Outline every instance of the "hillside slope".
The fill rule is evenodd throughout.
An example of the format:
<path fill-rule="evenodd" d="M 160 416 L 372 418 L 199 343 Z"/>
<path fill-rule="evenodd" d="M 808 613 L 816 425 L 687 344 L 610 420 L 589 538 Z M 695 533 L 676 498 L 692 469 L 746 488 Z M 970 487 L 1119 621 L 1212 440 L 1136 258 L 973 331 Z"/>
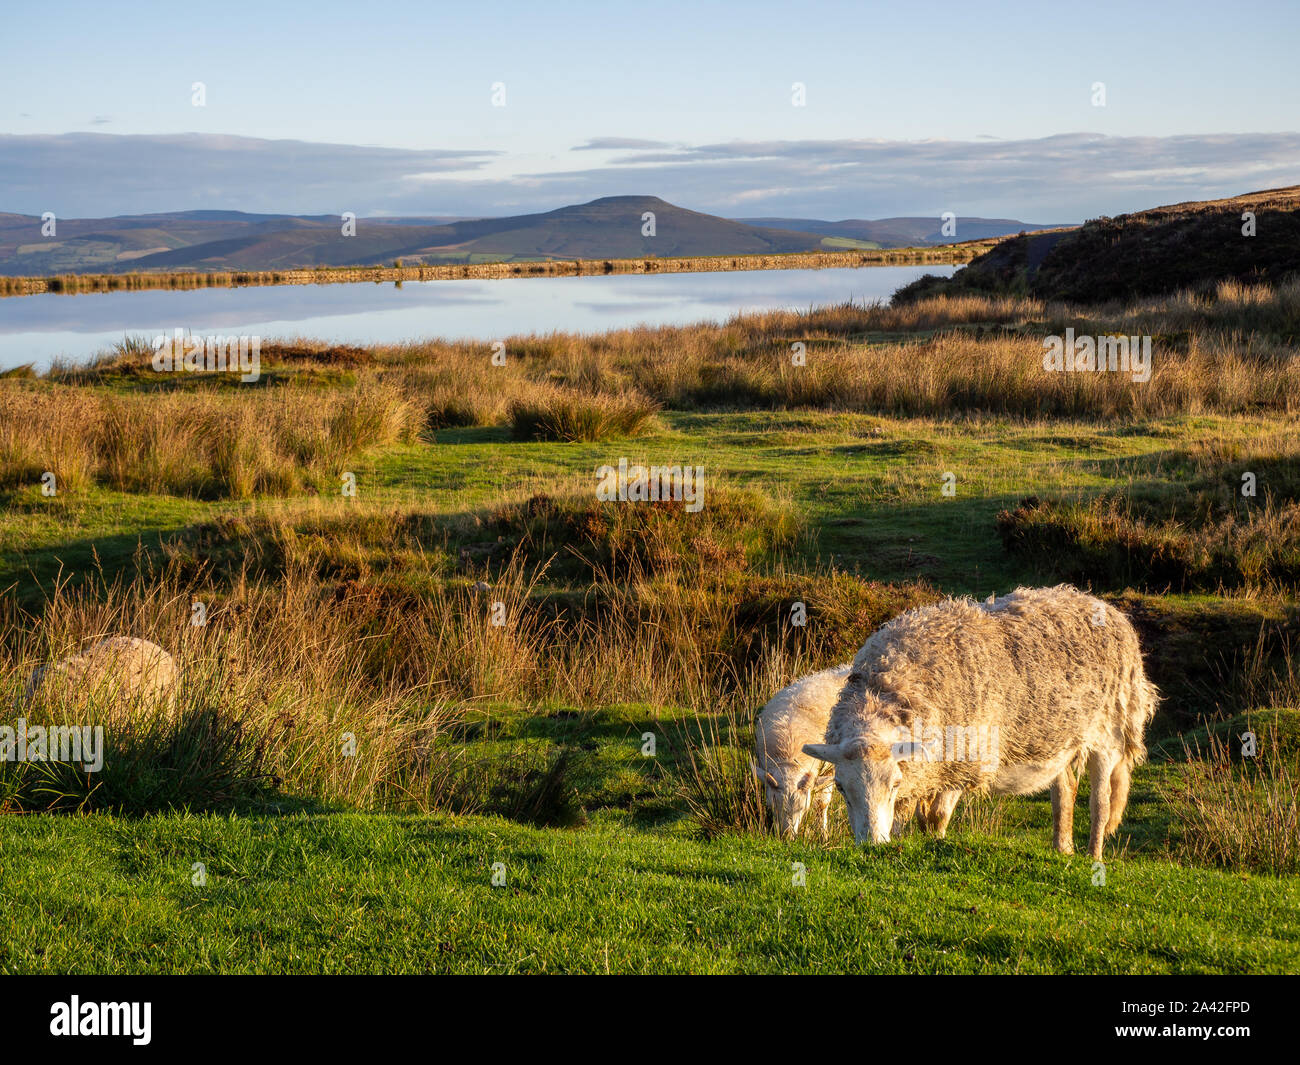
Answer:
<path fill-rule="evenodd" d="M 1060 227 L 1063 223 L 1045 224 L 1032 223 L 1011 219 L 993 219 L 977 217 L 957 217 L 956 233 L 950 236 L 943 234 L 941 219 L 931 216 L 921 217 L 896 217 L 873 220 L 847 219 L 838 221 L 792 218 L 749 218 L 736 220 L 749 224 L 818 234 L 824 237 L 839 237 L 870 243 L 883 248 L 952 244 L 970 240 L 985 239 Z"/>
<path fill-rule="evenodd" d="M 480 219 L 357 219 L 354 236 L 344 237 L 338 216 L 249 215 L 238 212 L 202 211 L 105 219 L 60 219 L 55 237 L 43 237 L 39 217 L 0 213 L 0 274 L 31 276 L 67 273 L 167 270 L 263 270 L 301 267 L 386 264 L 399 257 L 409 265 L 422 263 L 712 256 L 796 253 L 858 246 L 857 242 L 825 239 L 822 235 L 755 226 L 685 209 L 653 196 L 618 196 L 538 214 Z M 646 212 L 654 213 L 654 236 L 642 236 Z"/>
<path fill-rule="evenodd" d="M 1300 185 L 1215 200 L 1183 202 L 1110 218 L 1097 218 L 1078 228 L 1029 234 L 1009 239 L 976 259 L 949 279 L 925 278 L 895 295 L 898 303 L 939 291 L 1023 292 L 1044 299 L 1096 302 L 1164 294 L 1188 287 L 1228 280 L 1252 282 L 1275 281 L 1300 270 Z M 1244 234 L 1247 214 L 1254 218 L 1254 235 Z"/>

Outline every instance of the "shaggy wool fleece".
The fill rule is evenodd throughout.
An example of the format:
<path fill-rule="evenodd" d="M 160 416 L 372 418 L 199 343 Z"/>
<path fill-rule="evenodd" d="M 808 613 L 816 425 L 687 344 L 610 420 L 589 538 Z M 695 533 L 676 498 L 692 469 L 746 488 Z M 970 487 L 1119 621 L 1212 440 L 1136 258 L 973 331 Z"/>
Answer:
<path fill-rule="evenodd" d="M 1069 585 L 1038 589 L 1023 588 L 989 603 L 952 599 L 905 613 L 877 631 L 859 651 L 827 727 L 826 742 L 830 745 L 905 728 L 913 735 L 955 727 L 997 729 L 997 764 L 943 757 L 909 762 L 905 795 L 957 788 L 966 791 L 993 790 L 1000 767 L 1049 764 L 1069 750 L 1072 761 L 1095 751 L 1116 751 L 1130 767 L 1145 760 L 1144 730 L 1157 708 L 1158 692 L 1146 677 L 1137 634 L 1123 613 Z"/>

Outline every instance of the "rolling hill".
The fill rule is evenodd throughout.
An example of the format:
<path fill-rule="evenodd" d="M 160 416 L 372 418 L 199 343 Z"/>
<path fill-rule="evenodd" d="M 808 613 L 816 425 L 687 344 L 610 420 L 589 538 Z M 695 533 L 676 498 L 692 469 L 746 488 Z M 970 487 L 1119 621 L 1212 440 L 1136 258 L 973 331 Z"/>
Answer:
<path fill-rule="evenodd" d="M 30 276 L 66 273 L 165 270 L 261 270 L 299 267 L 386 264 L 399 257 L 406 263 L 513 261 L 796 253 L 874 245 L 827 238 L 819 234 L 753 225 L 684 209 L 652 196 L 618 196 L 537 214 L 497 218 L 357 219 L 355 236 L 344 237 L 339 216 L 260 215 L 218 211 L 198 211 L 104 219 L 60 219 L 55 237 L 42 237 L 40 218 L 0 213 L 0 274 Z M 654 213 L 655 235 L 642 236 L 645 212 Z"/>

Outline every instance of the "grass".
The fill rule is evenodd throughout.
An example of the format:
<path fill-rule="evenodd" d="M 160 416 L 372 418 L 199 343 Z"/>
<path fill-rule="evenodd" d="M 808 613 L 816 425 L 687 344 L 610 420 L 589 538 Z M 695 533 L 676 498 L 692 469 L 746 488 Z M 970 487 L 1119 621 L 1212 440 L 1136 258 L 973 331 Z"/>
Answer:
<path fill-rule="evenodd" d="M 733 835 L 706 843 L 671 834 L 632 831 L 616 820 L 575 830 L 537 829 L 500 819 L 305 813 L 236 819 L 178 814 L 122 822 L 107 815 L 73 819 L 23 818 L 7 822 L 0 881 L 7 903 L 0 913 L 0 972 L 586 973 L 685 972 L 1063 973 L 1293 973 L 1300 962 L 1300 895 L 1293 880 L 1254 878 L 1138 857 L 1110 863 L 1105 886 L 1095 886 L 1089 859 L 1056 857 L 1037 839 L 908 841 L 872 851 Z M 806 887 L 793 887 L 793 861 L 806 866 Z M 491 886 L 494 863 L 504 865 L 505 886 Z M 195 886 L 196 862 L 205 867 L 206 883 Z"/>
<path fill-rule="evenodd" d="M 1246 442 L 1203 438 L 1192 448 L 1162 454 L 1150 469 L 1135 470 L 1128 483 L 1082 498 L 1043 501 L 1031 496 L 998 516 L 998 532 L 1008 550 L 1054 568 L 1063 578 L 1108 583 L 1137 581 L 1182 591 L 1243 587 L 1294 587 L 1300 579 L 1300 449 L 1291 435 L 1278 433 Z"/>
<path fill-rule="evenodd" d="M 19 692 L 31 668 L 111 631 L 152 638 L 176 654 L 186 679 L 179 720 L 108 722 L 109 767 L 98 781 L 51 766 L 5 766 L 0 778 L 0 971 L 71 971 L 91 956 L 104 971 L 542 971 L 1217 972 L 1298 970 L 1294 766 L 1226 761 L 1214 746 L 1244 721 L 1288 723 L 1300 704 L 1295 651 L 1300 616 L 1286 513 L 1297 497 L 1293 373 L 1285 316 L 1300 292 L 1236 289 L 1118 307 L 1070 307 L 979 296 L 740 318 L 718 327 L 508 338 L 502 367 L 488 345 L 429 343 L 348 350 L 299 338 L 270 346 L 259 386 L 194 375 L 159 382 L 131 342 L 88 366 L 0 382 L 0 498 L 0 700 Z M 1051 853 L 1047 798 L 963 800 L 947 842 L 912 838 L 865 853 L 853 847 L 837 802 L 830 846 L 773 840 L 747 760 L 754 710 L 790 679 L 849 658 L 877 625 L 947 592 L 986 595 L 1071 576 L 1132 615 L 1164 700 L 1101 886 L 1088 859 Z M 1167 338 L 1169 358 L 1151 382 L 1042 380 L 1041 335 L 1070 323 L 1083 333 L 1140 321 Z M 705 506 L 601 504 L 594 495 L 598 467 L 703 465 Z M 1259 309 L 1257 331 L 1233 333 L 1243 305 Z M 37 477 L 53 466 L 61 490 L 42 496 Z M 1240 501 L 1241 473 L 1255 473 L 1259 495 Z M 788 363 L 793 340 L 806 340 L 808 365 Z M 807 887 L 792 885 L 792 861 L 807 866 Z M 489 882 L 495 861 L 506 864 L 506 887 Z M 342 471 L 355 474 L 356 495 L 338 490 Z M 209 622 L 190 625 L 196 599 Z"/>
<path fill-rule="evenodd" d="M 392 388 L 374 380 L 354 390 L 323 393 L 309 387 L 288 387 L 231 397 L 219 393 L 121 394 L 60 385 L 41 387 L 12 385 L 0 391 L 0 490 L 22 488 L 34 492 L 46 474 L 52 474 L 55 493 L 83 494 L 96 483 L 122 491 L 230 498 L 290 494 L 308 485 L 319 487 L 342 472 L 347 459 L 368 446 L 411 439 L 424 423 L 424 411 Z"/>
<path fill-rule="evenodd" d="M 1242 726 L 1223 735 L 1211 733 L 1204 751 L 1197 745 L 1194 758 L 1190 749 L 1182 778 L 1165 793 L 1181 824 L 1175 855 L 1186 861 L 1275 874 L 1300 873 L 1300 760 L 1294 747 L 1289 750 L 1280 743 L 1279 725 L 1274 714 L 1248 715 Z M 1245 751 L 1244 737 L 1248 732 L 1256 738 L 1257 752 L 1246 757 L 1236 752 Z M 1278 715 L 1290 720 L 1294 712 Z"/>
<path fill-rule="evenodd" d="M 642 434 L 650 427 L 656 408 L 654 403 L 637 394 L 581 396 L 560 391 L 558 394 L 514 401 L 509 406 L 508 415 L 514 437 L 525 440 L 555 440 L 569 442 L 591 442 L 617 437 L 634 437 Z"/>

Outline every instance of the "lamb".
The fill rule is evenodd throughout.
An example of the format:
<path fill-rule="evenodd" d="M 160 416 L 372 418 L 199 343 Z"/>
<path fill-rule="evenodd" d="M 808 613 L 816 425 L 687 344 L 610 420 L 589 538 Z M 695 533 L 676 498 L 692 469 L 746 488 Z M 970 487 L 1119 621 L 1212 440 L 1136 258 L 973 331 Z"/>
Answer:
<path fill-rule="evenodd" d="M 828 834 L 828 811 L 833 795 L 831 766 L 804 753 L 803 743 L 824 736 L 831 711 L 852 668 L 847 663 L 800 679 L 774 695 L 763 708 L 755 726 L 754 773 L 765 786 L 767 800 L 778 831 L 789 839 L 796 835 L 810 807 L 819 813 L 823 840 Z M 894 830 L 900 833 L 915 813 L 922 826 L 943 835 L 961 791 L 941 796 L 919 796 L 899 805 Z"/>
<path fill-rule="evenodd" d="M 173 710 L 179 673 L 174 658 L 157 644 L 133 637 L 114 636 L 101 640 L 82 653 L 37 668 L 32 672 L 23 697 L 23 705 L 30 704 L 42 690 L 56 690 L 67 698 L 79 700 L 107 700 L 117 706 L 124 702 L 140 708 Z"/>
<path fill-rule="evenodd" d="M 1118 828 L 1127 801 L 1131 769 L 1145 760 L 1144 732 L 1158 705 L 1158 691 L 1146 678 L 1137 634 L 1124 614 L 1069 585 L 1040 589 L 1021 589 L 985 605 L 955 599 L 907 612 L 877 632 L 858 653 L 830 719 L 823 743 L 805 744 L 804 754 L 833 764 L 836 786 L 844 793 L 855 836 L 860 843 L 889 841 L 898 802 L 952 790 L 1030 795 L 1051 787 L 1056 848 L 1065 854 L 1073 852 L 1073 810 L 1077 781 L 1073 766 L 1086 763 L 1091 777 L 1090 855 L 1099 860 L 1105 839 Z"/>
<path fill-rule="evenodd" d="M 766 797 L 779 833 L 787 837 L 795 836 L 811 804 L 819 812 L 823 839 L 828 832 L 828 812 L 833 793 L 831 770 L 824 760 L 805 754 L 805 743 L 824 735 L 831 711 L 850 672 L 850 664 L 845 664 L 804 677 L 780 691 L 766 703 L 755 724 L 754 771 L 766 788 Z"/>

